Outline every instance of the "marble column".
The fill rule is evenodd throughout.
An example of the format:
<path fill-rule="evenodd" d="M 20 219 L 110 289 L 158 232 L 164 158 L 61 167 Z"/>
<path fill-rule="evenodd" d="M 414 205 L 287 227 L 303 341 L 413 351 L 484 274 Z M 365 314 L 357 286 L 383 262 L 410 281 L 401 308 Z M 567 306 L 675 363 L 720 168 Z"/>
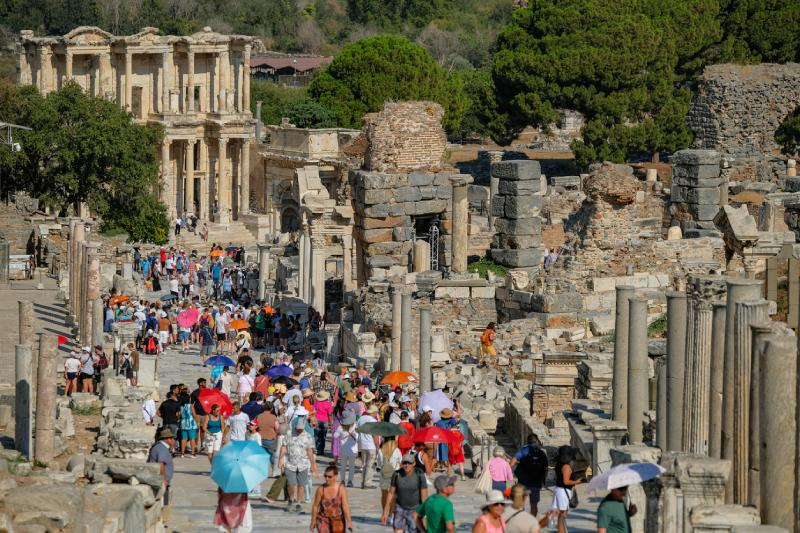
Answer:
<path fill-rule="evenodd" d="M 798 321 L 800 317 L 800 260 L 792 257 L 788 261 L 788 311 L 787 322 L 789 326 L 797 331 Z"/>
<path fill-rule="evenodd" d="M 250 214 L 250 140 L 245 138 L 242 142 L 240 184 L 240 203 L 239 214 Z"/>
<path fill-rule="evenodd" d="M 706 454 L 708 449 L 709 416 L 710 396 L 710 374 L 713 308 L 711 301 L 701 300 L 694 303 L 694 327 L 691 333 L 693 337 L 693 353 L 687 353 L 687 361 L 692 360 L 692 371 L 687 367 L 685 390 L 684 443 L 684 450 L 691 453 Z"/>
<path fill-rule="evenodd" d="M 104 344 L 104 332 L 103 328 L 104 324 L 104 308 L 102 299 L 98 297 L 92 301 L 92 311 L 93 315 L 92 322 L 92 345 L 95 346 Z"/>
<path fill-rule="evenodd" d="M 312 275 L 311 282 L 311 299 L 313 307 L 324 316 L 326 311 L 325 294 L 326 264 L 325 266 L 326 257 L 324 236 L 312 236 L 312 251 L 311 255 L 312 264 L 311 271 Z"/>
<path fill-rule="evenodd" d="M 432 387 L 431 358 L 431 306 L 426 304 L 419 307 L 420 319 L 420 324 L 419 328 L 420 335 L 419 340 L 420 344 L 419 355 L 419 380 L 420 392 L 423 393 L 431 391 Z"/>
<path fill-rule="evenodd" d="M 222 224 L 228 224 L 231 220 L 231 188 L 230 177 L 228 173 L 228 162 L 227 147 L 228 139 L 225 137 L 220 137 L 218 147 L 218 168 L 217 191 L 218 213 L 218 222 Z"/>
<path fill-rule="evenodd" d="M 55 455 L 55 425 L 57 386 L 57 355 L 58 347 L 57 336 L 53 334 L 42 334 L 39 341 L 40 349 L 37 377 L 36 412 L 34 455 L 36 460 L 47 463 L 51 461 Z"/>
<path fill-rule="evenodd" d="M 124 78 L 125 96 L 124 100 L 126 109 L 130 112 L 133 112 L 132 101 L 132 72 L 133 54 L 129 52 L 125 52 L 125 73 Z"/>
<path fill-rule="evenodd" d="M 167 215 L 170 220 L 171 227 L 177 215 L 176 206 L 176 192 L 173 186 L 174 177 L 171 172 L 170 150 L 171 146 L 171 140 L 166 138 L 162 139 L 161 154 L 162 194 L 162 201 L 167 209 Z"/>
<path fill-rule="evenodd" d="M 403 293 L 401 299 L 401 325 L 400 348 L 400 370 L 410 372 L 412 371 L 411 357 L 412 311 L 411 313 L 412 303 L 412 296 L 408 293 Z"/>
<path fill-rule="evenodd" d="M 190 213 L 196 213 L 194 191 L 195 193 L 195 170 L 194 166 L 195 154 L 195 145 L 197 141 L 196 139 L 189 139 L 186 141 L 185 160 L 186 175 L 185 180 L 185 209 Z"/>
<path fill-rule="evenodd" d="M 685 292 L 668 291 L 666 295 L 667 300 L 667 430 L 666 449 L 672 451 L 680 451 L 682 447 L 682 427 L 683 423 L 685 364 L 687 298 Z"/>
<path fill-rule="evenodd" d="M 629 320 L 628 343 L 629 362 L 628 367 L 628 430 L 630 443 L 642 443 L 645 414 L 649 407 L 648 368 L 649 370 L 647 326 L 647 298 L 633 297 L 629 299 Z"/>
<path fill-rule="evenodd" d="M 219 80 L 218 95 L 219 105 L 218 112 L 225 112 L 229 111 L 227 107 L 227 95 L 229 83 L 228 79 L 229 77 L 230 65 L 229 54 L 227 50 L 225 50 L 219 53 Z"/>
<path fill-rule="evenodd" d="M 270 246 L 266 244 L 258 244 L 259 256 L 259 278 L 257 296 L 258 299 L 263 301 L 266 294 L 266 285 L 270 272 Z"/>
<path fill-rule="evenodd" d="M 32 349 L 30 344 L 16 344 L 15 349 L 15 425 L 14 441 L 15 449 L 30 459 L 33 457 L 32 436 L 33 419 L 32 402 L 33 391 L 32 380 Z"/>
<path fill-rule="evenodd" d="M 87 346 L 92 344 L 94 331 L 93 326 L 94 313 L 92 307 L 93 302 L 100 298 L 100 259 L 98 254 L 96 253 L 97 247 L 95 247 L 93 252 L 90 252 L 87 259 L 87 290 L 85 296 L 86 300 L 84 321 L 85 325 L 85 332 L 81 333 L 84 342 Z"/>
<path fill-rule="evenodd" d="M 69 289 L 70 295 L 70 303 L 69 307 L 73 325 L 77 323 L 77 311 L 79 296 L 78 287 L 80 278 L 79 274 L 81 270 L 80 256 L 80 246 L 85 238 L 85 226 L 83 220 L 74 221 L 74 227 L 71 228 L 70 241 L 70 255 L 71 259 L 70 270 L 70 285 Z"/>
<path fill-rule="evenodd" d="M 777 277 L 778 259 L 775 257 L 771 257 L 766 260 L 766 278 L 765 299 L 773 301 L 777 301 L 777 297 L 778 275 Z"/>
<path fill-rule="evenodd" d="M 430 245 L 426 240 L 419 239 L 414 242 L 414 249 L 413 272 L 423 272 L 431 269 L 431 249 Z"/>
<path fill-rule="evenodd" d="M 450 178 L 452 189 L 452 245 L 451 268 L 454 273 L 465 273 L 467 269 L 468 235 L 468 205 L 467 188 L 468 184 L 472 182 L 472 176 L 457 175 Z"/>
<path fill-rule="evenodd" d="M 715 458 L 721 458 L 722 440 L 722 418 L 723 402 L 724 370 L 725 328 L 727 309 L 726 303 L 713 304 L 712 314 L 712 340 L 710 369 L 709 430 L 708 455 Z"/>
<path fill-rule="evenodd" d="M 170 76 L 170 52 L 163 52 L 162 55 L 161 80 L 161 113 L 168 113 L 170 109 L 169 105 L 170 94 L 169 96 Z"/>
<path fill-rule="evenodd" d="M 759 361 L 760 381 L 760 450 L 761 502 L 760 507 L 762 523 L 779 526 L 791 531 L 798 531 L 798 525 L 797 460 L 797 369 L 797 338 L 788 334 L 767 336 L 763 356 Z"/>
<path fill-rule="evenodd" d="M 187 108 L 189 113 L 195 112 L 195 95 L 194 72 L 195 69 L 194 52 L 190 49 L 187 54 Z"/>
<path fill-rule="evenodd" d="M 65 82 L 73 78 L 73 55 L 71 51 L 67 50 L 65 54 Z"/>
<path fill-rule="evenodd" d="M 734 415 L 733 432 L 734 437 L 732 474 L 733 482 L 733 497 L 735 503 L 744 504 L 749 501 L 747 487 L 748 474 L 749 444 L 749 403 L 751 372 L 752 346 L 751 323 L 768 320 L 768 301 L 762 299 L 737 302 L 735 312 L 735 326 L 736 330 L 734 340 L 735 357 L 734 362 L 734 394 L 733 411 Z"/>
<path fill-rule="evenodd" d="M 308 303 L 310 303 L 311 299 L 310 293 L 312 260 L 311 253 L 311 238 L 308 232 L 308 226 L 305 224 L 303 232 L 304 237 L 302 241 L 303 250 L 301 271 L 302 275 L 302 283 L 303 299 Z"/>
<path fill-rule="evenodd" d="M 354 290 L 353 277 L 353 240 L 352 235 L 348 233 L 342 236 L 343 258 L 343 291 L 345 294 Z"/>
<path fill-rule="evenodd" d="M 735 370 L 736 366 L 736 304 L 743 301 L 760 299 L 763 293 L 762 282 L 754 280 L 733 278 L 728 280 L 726 323 L 725 358 L 724 365 L 722 429 L 722 458 L 734 461 L 736 439 L 734 431 L 736 384 Z M 734 502 L 733 481 L 733 476 L 731 476 L 726 487 L 726 502 Z"/>
<path fill-rule="evenodd" d="M 86 248 L 87 244 L 85 241 L 79 244 L 78 253 L 78 260 L 79 268 L 76 280 L 76 324 L 78 331 L 78 339 L 82 340 L 84 326 L 83 321 L 84 316 L 83 311 L 85 302 L 86 280 L 85 280 L 87 268 L 86 262 L 87 258 Z"/>
<path fill-rule="evenodd" d="M 391 293 L 392 297 L 392 318 L 391 341 L 391 358 L 390 371 L 396 371 L 400 369 L 400 348 L 402 323 L 401 320 L 402 295 L 398 286 L 394 286 Z"/>
<path fill-rule="evenodd" d="M 667 357 L 659 357 L 655 362 L 656 386 L 656 435 L 655 444 L 663 450 L 667 449 L 668 430 L 667 427 L 668 420 L 667 411 L 668 410 L 667 399 L 668 392 Z"/>
<path fill-rule="evenodd" d="M 198 203 L 200 219 L 205 221 L 210 220 L 210 206 L 211 202 L 210 193 L 210 182 L 213 170 L 208 167 L 208 146 L 205 139 L 198 139 L 198 146 L 200 154 L 198 159 L 202 172 L 200 180 L 200 197 Z"/>
<path fill-rule="evenodd" d="M 26 344 L 34 346 L 34 323 L 35 319 L 33 302 L 29 300 L 20 300 L 18 303 L 19 344 Z"/>
<path fill-rule="evenodd" d="M 250 61 L 251 57 L 251 45 L 248 44 L 244 46 L 243 55 L 243 66 L 241 78 L 242 78 L 242 109 L 240 109 L 240 113 L 250 113 L 250 95 L 251 67 Z"/>
<path fill-rule="evenodd" d="M 761 360 L 765 355 L 765 341 L 773 332 L 773 323 L 769 321 L 756 321 L 751 323 L 751 330 L 752 344 L 751 349 L 752 355 L 750 393 L 749 422 L 748 473 L 748 504 L 757 507 L 761 506 L 760 477 L 760 448 L 761 444 L 760 421 L 761 411 L 760 372 Z"/>
<path fill-rule="evenodd" d="M 624 423 L 628 423 L 628 413 L 627 409 L 628 403 L 628 341 L 629 319 L 629 299 L 635 295 L 635 289 L 631 286 L 617 285 L 616 290 L 615 337 L 613 374 L 612 387 L 613 395 L 612 414 L 613 420 Z"/>

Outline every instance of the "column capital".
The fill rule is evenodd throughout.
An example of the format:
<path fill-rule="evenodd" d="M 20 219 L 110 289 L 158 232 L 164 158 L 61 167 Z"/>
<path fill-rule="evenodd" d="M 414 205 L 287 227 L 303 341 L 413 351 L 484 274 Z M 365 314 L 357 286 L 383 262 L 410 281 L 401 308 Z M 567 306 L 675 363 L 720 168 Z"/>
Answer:
<path fill-rule="evenodd" d="M 221 145 L 227 144 L 227 143 L 229 140 L 229 138 L 225 136 L 220 136 L 218 140 Z"/>
<path fill-rule="evenodd" d="M 473 182 L 474 181 L 472 176 L 459 174 L 460 175 L 454 175 L 449 177 L 449 181 L 453 187 L 464 187 Z"/>
<path fill-rule="evenodd" d="M 173 140 L 167 137 L 164 137 L 162 140 L 162 148 L 164 148 L 169 147 L 172 141 Z"/>

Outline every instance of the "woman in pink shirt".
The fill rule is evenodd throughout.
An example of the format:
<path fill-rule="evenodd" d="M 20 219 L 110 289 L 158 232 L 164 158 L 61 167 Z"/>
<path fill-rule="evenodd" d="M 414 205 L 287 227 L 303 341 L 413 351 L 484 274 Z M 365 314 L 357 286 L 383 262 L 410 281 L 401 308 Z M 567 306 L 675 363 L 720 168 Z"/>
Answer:
<path fill-rule="evenodd" d="M 332 420 L 333 406 L 330 400 L 330 396 L 329 392 L 323 390 L 316 393 L 313 406 L 317 423 L 315 430 L 316 452 L 316 456 L 323 456 L 325 445 L 328 426 Z"/>
<path fill-rule="evenodd" d="M 498 446 L 494 450 L 493 458 L 488 462 L 488 466 L 492 483 L 492 490 L 505 491 L 508 481 L 513 481 L 514 477 L 512 470 L 508 462 L 502 449 Z"/>

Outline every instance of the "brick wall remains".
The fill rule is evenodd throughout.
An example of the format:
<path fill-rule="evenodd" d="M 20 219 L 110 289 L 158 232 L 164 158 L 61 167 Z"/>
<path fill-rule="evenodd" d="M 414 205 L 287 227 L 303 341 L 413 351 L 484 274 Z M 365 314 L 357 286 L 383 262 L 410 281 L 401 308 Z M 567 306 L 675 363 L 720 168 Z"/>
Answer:
<path fill-rule="evenodd" d="M 444 112 L 438 103 L 422 101 L 405 102 L 386 103 L 382 111 L 365 115 L 363 129 L 368 142 L 364 163 L 364 169 L 382 172 L 405 172 L 415 170 L 439 171 L 442 167 L 447 140 L 441 122 Z"/>

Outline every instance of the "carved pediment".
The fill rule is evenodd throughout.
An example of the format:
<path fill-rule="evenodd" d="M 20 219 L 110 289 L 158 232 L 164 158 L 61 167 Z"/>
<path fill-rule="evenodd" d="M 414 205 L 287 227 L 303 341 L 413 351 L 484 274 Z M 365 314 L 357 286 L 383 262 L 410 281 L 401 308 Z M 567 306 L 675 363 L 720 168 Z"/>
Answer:
<path fill-rule="evenodd" d="M 113 37 L 113 35 L 95 26 L 82 26 L 72 30 L 64 36 L 64 40 L 70 43 L 80 44 L 87 43 L 108 43 Z"/>

